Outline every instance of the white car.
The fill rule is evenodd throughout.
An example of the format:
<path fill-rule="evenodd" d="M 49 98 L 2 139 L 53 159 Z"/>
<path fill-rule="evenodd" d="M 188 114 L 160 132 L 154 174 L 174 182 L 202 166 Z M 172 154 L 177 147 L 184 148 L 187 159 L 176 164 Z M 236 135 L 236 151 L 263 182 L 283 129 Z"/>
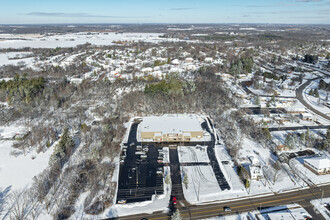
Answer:
<path fill-rule="evenodd" d="M 231 212 L 232 211 L 230 207 L 224 207 L 224 211 L 227 212 Z"/>

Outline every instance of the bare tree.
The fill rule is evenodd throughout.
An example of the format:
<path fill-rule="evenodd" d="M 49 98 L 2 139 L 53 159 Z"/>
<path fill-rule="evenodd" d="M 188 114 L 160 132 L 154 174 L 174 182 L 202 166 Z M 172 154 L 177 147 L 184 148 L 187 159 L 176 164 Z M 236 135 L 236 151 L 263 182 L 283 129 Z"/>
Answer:
<path fill-rule="evenodd" d="M 11 206 L 10 211 L 10 218 L 14 219 L 19 220 L 27 219 L 31 214 L 32 210 L 36 207 L 37 201 L 34 201 L 34 199 L 31 193 L 32 192 L 27 189 L 16 191 L 15 191 L 11 194 L 10 199 Z"/>

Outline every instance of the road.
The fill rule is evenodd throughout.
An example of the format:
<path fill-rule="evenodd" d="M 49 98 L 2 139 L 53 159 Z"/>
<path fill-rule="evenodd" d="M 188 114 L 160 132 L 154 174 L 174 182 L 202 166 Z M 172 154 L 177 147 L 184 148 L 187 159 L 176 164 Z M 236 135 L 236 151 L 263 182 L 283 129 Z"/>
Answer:
<path fill-rule="evenodd" d="M 256 198 L 247 198 L 236 201 L 226 202 L 219 204 L 211 204 L 195 206 L 189 206 L 181 208 L 180 211 L 184 219 L 200 219 L 205 218 L 225 215 L 232 214 L 239 212 L 246 212 L 256 210 L 263 209 L 268 207 L 279 206 L 287 204 L 297 203 L 300 204 L 309 211 L 310 214 L 313 215 L 314 219 L 324 219 L 320 214 L 315 213 L 310 203 L 311 200 L 318 199 L 321 197 L 322 191 L 320 190 L 324 190 L 324 197 L 330 197 L 330 185 L 315 188 L 307 189 L 268 196 Z M 155 220 L 168 219 L 168 214 L 160 212 L 150 214 L 142 214 L 133 216 L 121 217 L 117 219 L 130 220 L 135 219 L 148 218 L 148 220 Z M 226 206 L 231 207 L 232 212 L 224 212 L 223 207 Z"/>
<path fill-rule="evenodd" d="M 317 110 L 310 105 L 304 100 L 303 95 L 303 91 L 310 83 L 319 78 L 316 78 L 308 80 L 306 82 L 299 87 L 296 91 L 296 98 L 307 108 L 312 111 L 316 114 L 328 120 L 330 120 L 330 117 L 327 115 Z"/>
<path fill-rule="evenodd" d="M 294 130 L 298 130 L 309 129 L 307 128 L 312 129 L 326 129 L 330 128 L 330 125 L 313 125 L 309 126 L 305 125 L 303 126 L 298 126 L 282 127 L 275 127 L 269 128 L 269 130 L 270 132 L 275 131 L 279 131 Z"/>

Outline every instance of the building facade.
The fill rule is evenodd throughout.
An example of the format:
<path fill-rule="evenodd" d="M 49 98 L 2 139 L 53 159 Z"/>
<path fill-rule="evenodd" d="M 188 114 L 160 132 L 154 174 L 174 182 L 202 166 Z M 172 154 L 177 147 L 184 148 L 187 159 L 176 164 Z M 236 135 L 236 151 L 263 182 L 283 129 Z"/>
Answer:
<path fill-rule="evenodd" d="M 138 131 L 141 141 L 164 142 L 181 142 L 202 141 L 204 135 L 204 131 L 201 125 L 201 117 L 193 114 L 189 115 L 181 115 L 167 114 L 169 115 L 144 117 L 141 121 Z"/>
<path fill-rule="evenodd" d="M 304 160 L 304 166 L 316 174 L 320 175 L 329 174 L 330 172 L 330 162 L 329 158 L 325 157 L 312 157 L 314 158 L 309 158 Z"/>

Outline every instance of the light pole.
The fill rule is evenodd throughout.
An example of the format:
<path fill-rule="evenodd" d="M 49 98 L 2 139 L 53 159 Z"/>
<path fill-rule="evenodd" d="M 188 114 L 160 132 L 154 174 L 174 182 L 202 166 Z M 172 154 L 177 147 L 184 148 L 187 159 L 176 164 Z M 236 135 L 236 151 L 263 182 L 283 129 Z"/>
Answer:
<path fill-rule="evenodd" d="M 322 188 L 321 201 L 321 205 L 322 203 L 324 194 L 324 190 Z"/>

